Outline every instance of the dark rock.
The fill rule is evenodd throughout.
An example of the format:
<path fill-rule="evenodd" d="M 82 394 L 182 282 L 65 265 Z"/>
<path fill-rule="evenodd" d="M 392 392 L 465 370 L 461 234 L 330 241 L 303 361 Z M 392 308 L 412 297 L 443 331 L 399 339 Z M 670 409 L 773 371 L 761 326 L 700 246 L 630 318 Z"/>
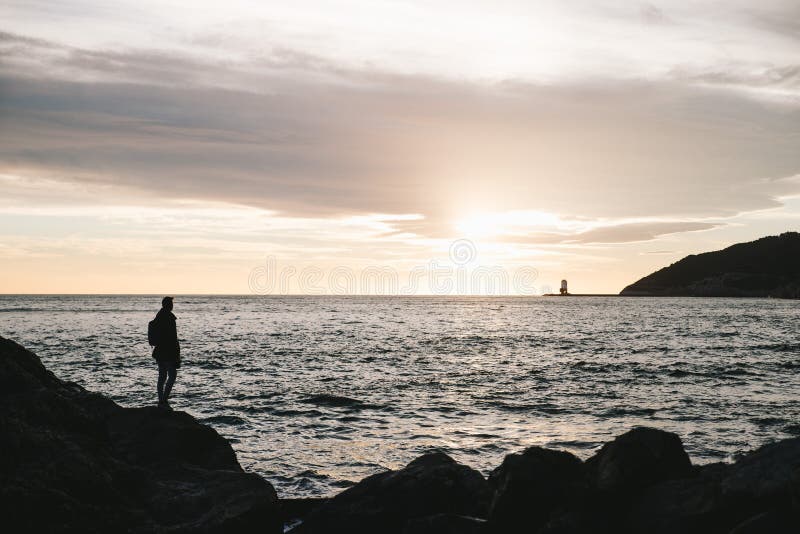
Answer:
<path fill-rule="evenodd" d="M 730 534 L 797 534 L 800 530 L 800 517 L 797 513 L 785 508 L 781 508 L 761 513 L 745 521 L 730 531 Z"/>
<path fill-rule="evenodd" d="M 692 472 L 691 462 L 683 447 L 681 440 L 676 434 L 646 427 L 639 427 L 625 433 L 606 444 L 592 457 L 586 463 L 590 471 L 593 484 L 599 491 L 630 494 L 662 481 L 690 476 Z"/>
<path fill-rule="evenodd" d="M 121 410 L 107 421 L 108 434 L 113 444 L 115 453 L 132 463 L 158 466 L 163 464 L 167 467 L 178 457 L 184 465 L 201 466 L 208 469 L 228 469 L 238 464 L 235 454 L 228 442 L 221 438 L 213 428 L 200 424 L 191 416 L 184 412 L 162 410 L 155 407 Z"/>
<path fill-rule="evenodd" d="M 294 520 L 302 520 L 315 510 L 319 508 L 329 500 L 328 498 L 282 498 L 280 501 L 280 506 L 284 523 L 290 522 Z"/>
<path fill-rule="evenodd" d="M 644 532 L 651 534 L 675 532 L 698 533 L 726 533 L 735 527 L 737 532 L 800 532 L 791 518 L 798 515 L 795 496 L 800 478 L 800 439 L 794 438 L 763 447 L 742 457 L 734 464 L 713 464 L 696 468 L 694 477 L 662 482 L 646 489 L 634 501 L 628 517 L 628 527 L 631 532 Z"/>
<path fill-rule="evenodd" d="M 694 471 L 694 475 L 719 483 L 731 473 L 732 464 L 723 462 L 716 462 L 714 463 L 701 465 L 693 467 Z"/>
<path fill-rule="evenodd" d="M 800 438 L 793 438 L 764 446 L 741 457 L 727 468 L 719 480 L 721 496 L 730 521 L 735 521 L 731 526 L 740 523 L 741 532 L 755 532 L 757 527 L 752 525 L 761 525 L 768 521 L 776 521 L 780 518 L 800 516 L 800 446 Z"/>
<path fill-rule="evenodd" d="M 796 480 L 796 472 L 800 467 L 800 438 L 793 438 L 766 445 L 738 459 L 721 483 L 722 491 L 725 497 L 736 503 L 743 502 L 773 504 L 778 500 L 789 502 Z"/>
<path fill-rule="evenodd" d="M 401 534 L 481 534 L 485 526 L 485 520 L 476 518 L 450 514 L 436 514 L 436 515 L 413 519 L 409 520 Z"/>
<path fill-rule="evenodd" d="M 530 447 L 520 454 L 511 454 L 506 457 L 500 467 L 494 470 L 489 478 L 489 484 L 494 493 L 489 519 L 490 528 L 494 532 L 514 533 L 535 531 L 547 522 L 555 510 L 581 499 L 586 490 L 586 470 L 582 461 L 568 452 L 545 449 L 540 447 Z"/>
<path fill-rule="evenodd" d="M 285 498 L 280 500 L 280 505 L 284 529 L 290 530 L 302 524 L 303 520 L 315 510 L 319 508 L 329 500 L 328 498 Z"/>
<path fill-rule="evenodd" d="M 229 444 L 211 428 L 198 423 L 188 414 L 147 408 L 127 409 L 100 395 L 89 393 L 79 386 L 60 381 L 42 365 L 38 357 L 12 341 L 0 338 L 0 451 L 0 512 L 5 532 L 254 532 L 279 533 L 281 529 L 276 493 L 270 484 L 256 475 L 243 472 Z"/>
<path fill-rule="evenodd" d="M 742 457 L 734 464 L 712 464 L 697 468 L 693 478 L 666 481 L 646 489 L 634 503 L 629 515 L 628 524 L 631 532 L 645 532 L 652 534 L 675 532 L 700 533 L 727 533 L 737 525 L 736 532 L 800 532 L 796 529 L 798 510 L 794 496 L 800 480 L 800 439 L 794 438 L 763 447 Z"/>
<path fill-rule="evenodd" d="M 411 520 L 439 514 L 448 514 L 475 517 L 485 517 L 488 505 L 489 493 L 488 485 L 480 473 L 455 461 L 444 453 L 431 453 L 417 458 L 401 470 L 384 472 L 370 476 L 334 497 L 316 511 L 312 512 L 304 523 L 294 531 L 299 533 L 350 534 L 400 534 Z"/>
<path fill-rule="evenodd" d="M 709 534 L 726 532 L 729 528 L 729 520 L 718 484 L 715 480 L 698 477 L 666 481 L 645 489 L 640 497 L 635 500 L 629 513 L 627 522 L 629 531 L 653 534 L 669 534 L 678 532 L 686 534 Z"/>

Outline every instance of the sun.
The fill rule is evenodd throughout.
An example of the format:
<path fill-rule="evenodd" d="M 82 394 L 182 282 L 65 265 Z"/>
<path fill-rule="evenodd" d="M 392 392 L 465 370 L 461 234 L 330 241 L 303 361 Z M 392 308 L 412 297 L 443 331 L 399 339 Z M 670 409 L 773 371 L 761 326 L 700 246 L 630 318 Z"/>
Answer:
<path fill-rule="evenodd" d="M 460 236 L 471 238 L 484 238 L 496 235 L 501 232 L 498 227 L 495 214 L 485 213 L 471 215 L 457 220 L 454 225 Z"/>

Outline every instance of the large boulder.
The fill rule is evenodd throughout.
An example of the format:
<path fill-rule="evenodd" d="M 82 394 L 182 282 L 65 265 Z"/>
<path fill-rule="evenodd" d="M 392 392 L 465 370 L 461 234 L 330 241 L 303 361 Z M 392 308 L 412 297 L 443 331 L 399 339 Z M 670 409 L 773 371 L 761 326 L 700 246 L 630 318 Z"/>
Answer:
<path fill-rule="evenodd" d="M 407 522 L 401 534 L 483 534 L 485 526 L 485 520 L 473 517 L 462 516 L 453 514 L 435 514 L 435 515 L 412 519 Z"/>
<path fill-rule="evenodd" d="M 493 497 L 489 519 L 489 527 L 494 532 L 501 532 L 510 534 L 534 532 L 548 521 L 556 510 L 579 506 L 587 488 L 586 481 L 586 470 L 582 461 L 569 452 L 552 450 L 539 447 L 530 447 L 521 453 L 507 455 L 501 465 L 490 474 L 489 484 L 493 491 Z"/>
<path fill-rule="evenodd" d="M 64 383 L 44 368 L 37 356 L 12 341 L 0 338 L 0 513 L 7 532 L 171 532 L 249 532 L 280 533 L 281 525 L 277 497 L 273 487 L 259 476 L 243 472 L 229 443 L 211 428 L 199 423 L 187 414 L 148 408 L 123 408 L 103 396 L 91 393 L 74 384 Z"/>
<path fill-rule="evenodd" d="M 732 534 L 797 534 L 800 530 L 800 516 L 796 511 L 792 511 L 785 508 L 777 508 L 756 515 L 740 524 L 729 532 Z"/>
<path fill-rule="evenodd" d="M 674 532 L 701 533 L 800 532 L 800 506 L 797 498 L 800 488 L 800 438 L 793 438 L 762 447 L 741 457 L 733 464 L 711 464 L 697 468 L 692 477 L 664 481 L 644 489 L 633 500 L 627 523 L 629 531 L 653 534 Z"/>
<path fill-rule="evenodd" d="M 729 508 L 736 511 L 734 517 L 750 516 L 733 531 L 738 534 L 761 532 L 800 532 L 800 438 L 793 438 L 766 445 L 739 458 L 730 468 L 720 484 L 721 495 Z"/>
<path fill-rule="evenodd" d="M 789 501 L 796 488 L 797 472 L 800 468 L 800 437 L 766 445 L 739 458 L 722 481 L 722 491 L 726 499 L 736 502 L 775 504 L 776 500 Z"/>
<path fill-rule="evenodd" d="M 284 498 L 280 499 L 280 505 L 282 513 L 283 522 L 286 527 L 290 527 L 300 523 L 313 511 L 323 505 L 329 499 L 322 497 L 301 497 L 299 498 Z"/>
<path fill-rule="evenodd" d="M 439 514 L 473 517 L 485 517 L 489 499 L 489 490 L 486 481 L 480 473 L 455 461 L 444 453 L 437 452 L 424 455 L 414 460 L 403 469 L 375 474 L 337 495 L 309 515 L 302 525 L 292 531 L 304 534 L 399 534 L 407 528 L 427 529 L 426 521 L 447 521 L 443 519 L 421 520 Z"/>
<path fill-rule="evenodd" d="M 727 508 L 722 499 L 717 481 L 699 476 L 697 477 L 665 481 L 643 490 L 640 496 L 632 501 L 627 520 L 628 531 L 635 533 L 668 534 L 679 532 L 687 534 L 710 534 L 727 532 L 731 526 Z"/>
<path fill-rule="evenodd" d="M 601 492 L 633 494 L 647 487 L 663 481 L 691 476 L 692 468 L 690 460 L 683 447 L 680 437 L 675 434 L 652 428 L 638 427 L 623 434 L 602 446 L 600 450 L 586 462 L 591 474 L 592 484 Z"/>

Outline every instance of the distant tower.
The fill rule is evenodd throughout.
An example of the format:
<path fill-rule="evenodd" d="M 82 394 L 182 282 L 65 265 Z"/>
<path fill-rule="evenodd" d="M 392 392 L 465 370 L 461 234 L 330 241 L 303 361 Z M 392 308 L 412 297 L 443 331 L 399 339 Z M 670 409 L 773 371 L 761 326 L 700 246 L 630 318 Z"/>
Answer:
<path fill-rule="evenodd" d="M 560 294 L 563 295 L 568 295 L 568 285 L 567 280 L 562 280 L 561 283 L 560 290 Z"/>

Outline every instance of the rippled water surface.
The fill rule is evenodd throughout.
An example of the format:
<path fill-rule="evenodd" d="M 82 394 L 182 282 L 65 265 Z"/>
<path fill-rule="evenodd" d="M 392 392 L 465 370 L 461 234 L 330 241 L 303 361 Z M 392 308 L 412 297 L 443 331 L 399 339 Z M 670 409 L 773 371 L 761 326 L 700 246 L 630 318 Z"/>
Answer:
<path fill-rule="evenodd" d="M 433 447 L 487 473 L 508 453 L 533 444 L 566 449 L 586 458 L 603 441 L 635 425 L 651 425 L 680 433 L 694 462 L 714 461 L 783 436 L 800 434 L 800 346 L 797 301 L 732 299 L 420 297 L 177 297 L 175 306 L 184 359 L 173 396 L 173 406 L 207 422 L 232 441 L 243 466 L 267 477 L 283 496 L 330 494 L 378 470 L 398 467 Z M 154 405 L 156 371 L 146 339 L 146 326 L 161 304 L 157 296 L 0 296 L 0 335 L 17 340 L 39 354 L 46 365 L 60 377 L 106 394 L 124 406 Z"/>

